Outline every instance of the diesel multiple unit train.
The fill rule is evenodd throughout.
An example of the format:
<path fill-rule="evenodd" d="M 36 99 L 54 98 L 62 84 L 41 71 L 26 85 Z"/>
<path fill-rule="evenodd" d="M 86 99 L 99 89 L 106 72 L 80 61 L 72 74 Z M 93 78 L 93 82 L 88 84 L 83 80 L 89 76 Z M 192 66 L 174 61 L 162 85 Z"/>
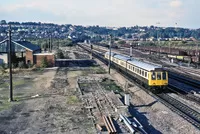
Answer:
<path fill-rule="evenodd" d="M 112 65 L 127 73 L 128 75 L 132 76 L 142 84 L 147 87 L 151 89 L 165 89 L 168 84 L 168 74 L 166 70 L 165 70 L 160 66 L 149 63 L 148 63 L 132 58 L 122 55 L 114 53 L 111 53 L 111 61 Z M 109 60 L 109 52 L 106 52 L 105 55 L 105 59 Z"/>

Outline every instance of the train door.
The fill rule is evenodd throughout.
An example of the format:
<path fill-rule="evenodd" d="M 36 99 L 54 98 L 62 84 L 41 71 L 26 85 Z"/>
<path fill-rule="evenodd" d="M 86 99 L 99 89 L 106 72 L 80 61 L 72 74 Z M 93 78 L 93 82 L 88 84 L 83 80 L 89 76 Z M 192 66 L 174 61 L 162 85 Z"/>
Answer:
<path fill-rule="evenodd" d="M 149 72 L 149 86 L 155 86 L 156 84 L 156 72 Z"/>
<path fill-rule="evenodd" d="M 163 71 L 162 74 L 162 85 L 168 85 L 168 73 L 165 71 Z"/>

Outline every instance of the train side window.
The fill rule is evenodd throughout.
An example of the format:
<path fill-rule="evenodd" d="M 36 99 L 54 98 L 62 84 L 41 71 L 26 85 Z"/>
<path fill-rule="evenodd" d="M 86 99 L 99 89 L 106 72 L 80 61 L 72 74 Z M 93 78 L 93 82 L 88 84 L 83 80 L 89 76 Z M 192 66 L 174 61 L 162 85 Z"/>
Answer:
<path fill-rule="evenodd" d="M 141 74 L 141 70 L 139 70 L 140 76 Z"/>
<path fill-rule="evenodd" d="M 147 77 L 147 72 L 145 72 L 145 77 Z"/>
<path fill-rule="evenodd" d="M 161 80 L 161 73 L 159 72 L 157 72 L 157 80 Z"/>
<path fill-rule="evenodd" d="M 163 80 L 166 80 L 166 72 L 163 72 L 162 74 Z"/>
<path fill-rule="evenodd" d="M 156 75 L 154 71 L 152 74 L 152 80 L 156 80 Z"/>
<path fill-rule="evenodd" d="M 134 67 L 132 67 L 133 72 L 134 71 Z"/>
<path fill-rule="evenodd" d="M 144 71 L 142 71 L 142 76 L 144 76 Z"/>

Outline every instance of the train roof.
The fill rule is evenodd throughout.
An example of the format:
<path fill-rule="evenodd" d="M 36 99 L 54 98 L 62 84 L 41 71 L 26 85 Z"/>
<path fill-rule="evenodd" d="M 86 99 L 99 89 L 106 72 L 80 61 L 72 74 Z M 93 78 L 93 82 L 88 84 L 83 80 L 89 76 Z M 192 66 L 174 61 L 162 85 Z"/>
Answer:
<path fill-rule="evenodd" d="M 114 58 L 115 58 L 125 61 L 130 60 L 132 58 L 125 56 L 116 54 L 115 56 L 114 54 Z"/>
<path fill-rule="evenodd" d="M 113 57 L 116 53 L 111 52 L 111 57 Z M 109 55 L 109 52 L 104 53 L 107 55 Z"/>
<path fill-rule="evenodd" d="M 150 63 L 146 63 L 141 61 L 136 60 L 132 60 L 127 62 L 129 63 L 139 67 L 140 68 L 144 69 L 148 71 L 150 71 L 162 68 L 162 66 L 155 65 Z"/>

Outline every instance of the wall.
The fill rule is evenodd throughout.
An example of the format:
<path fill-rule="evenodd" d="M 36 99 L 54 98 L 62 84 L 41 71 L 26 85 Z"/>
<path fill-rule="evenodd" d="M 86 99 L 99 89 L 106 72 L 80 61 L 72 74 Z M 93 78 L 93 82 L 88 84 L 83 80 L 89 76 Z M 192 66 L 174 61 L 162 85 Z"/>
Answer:
<path fill-rule="evenodd" d="M 40 67 L 41 66 L 41 62 L 44 57 L 46 57 L 48 62 L 48 66 L 51 67 L 53 67 L 55 64 L 55 59 L 54 55 L 34 55 L 34 62 L 35 60 L 34 65 L 35 63 L 37 67 Z"/>
<path fill-rule="evenodd" d="M 33 65 L 33 52 L 28 50 L 26 50 L 26 63 L 27 65 L 29 60 L 31 65 L 32 63 Z"/>

